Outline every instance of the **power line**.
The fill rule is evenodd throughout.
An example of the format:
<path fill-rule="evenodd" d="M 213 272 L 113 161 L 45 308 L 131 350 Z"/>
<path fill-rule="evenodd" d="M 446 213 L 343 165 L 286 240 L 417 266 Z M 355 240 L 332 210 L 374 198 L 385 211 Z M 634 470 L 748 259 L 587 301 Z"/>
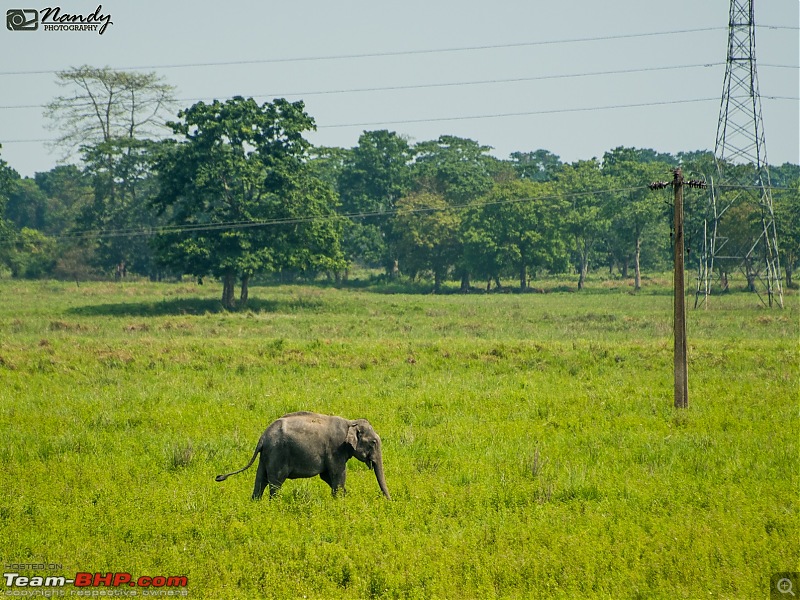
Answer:
<path fill-rule="evenodd" d="M 421 89 L 511 83 L 613 75 L 698 68 L 709 68 L 725 65 L 725 62 L 710 62 L 700 64 L 622 69 L 605 71 L 523 77 L 500 79 L 405 85 L 338 89 L 296 92 L 279 92 L 252 94 L 248 96 L 255 98 L 282 97 L 301 97 L 317 95 L 325 95 Z M 0 106 L 3 110 L 45 108 L 48 105 L 10 105 Z M 800 69 L 799 65 L 761 64 L 760 67 L 792 69 Z M 192 102 L 207 101 L 211 97 L 183 98 L 176 99 L 179 102 Z M 87 103 L 75 106 L 92 106 Z M 770 97 L 780 99 L 792 99 L 781 97 Z"/>
<path fill-rule="evenodd" d="M 298 92 L 277 92 L 248 95 L 254 98 L 277 97 L 301 97 L 319 95 L 341 94 L 438 88 L 499 84 L 587 77 L 602 76 L 700 68 L 708 68 L 725 65 L 723 61 L 688 65 L 662 66 L 575 73 L 483 80 L 404 85 L 335 89 Z M 15 105 L 11 106 L 0 106 L 0 109 L 21 109 L 46 108 L 47 105 Z M 179 98 L 176 102 L 194 102 L 208 100 L 208 96 L 204 98 Z M 90 107 L 91 103 L 75 105 L 81 107 Z"/>
<path fill-rule="evenodd" d="M 697 33 L 725 30 L 725 27 L 707 27 L 701 28 L 589 37 L 500 44 L 493 44 L 445 48 L 409 50 L 333 55 L 325 55 L 245 60 L 195 63 L 184 63 L 122 67 L 115 69 L 120 71 L 156 69 L 204 68 L 222 66 L 233 66 L 297 62 L 307 62 L 407 56 L 503 49 L 577 43 L 583 43 L 673 35 Z M 0 72 L 0 76 L 55 74 L 59 70 L 45 70 L 11 71 Z"/>
<path fill-rule="evenodd" d="M 610 105 L 595 107 L 585 107 L 504 113 L 447 117 L 369 122 L 325 125 L 318 125 L 317 129 L 356 127 L 366 127 L 384 125 L 394 125 L 452 121 L 529 116 L 583 112 L 637 108 L 707 102 L 720 102 L 718 97 L 703 98 L 626 104 Z"/>
<path fill-rule="evenodd" d="M 592 107 L 579 107 L 575 108 L 488 114 L 455 116 L 451 117 L 437 117 L 416 119 L 396 120 L 321 125 L 317 125 L 317 129 L 378 126 L 385 125 L 395 125 L 466 120 L 472 120 L 556 114 L 637 108 L 695 103 L 708 102 L 720 102 L 718 97 L 703 98 L 611 105 Z M 46 143 L 58 141 L 52 138 L 35 139 L 0 140 L 0 144 L 29 143 Z M 763 98 L 774 100 L 784 100 L 799 101 L 800 97 L 776 96 L 764 96 Z"/>
<path fill-rule="evenodd" d="M 596 107 L 583 107 L 567 109 L 557 109 L 537 111 L 528 111 L 509 113 L 502 113 L 445 117 L 438 117 L 420 119 L 392 120 L 370 122 L 317 125 L 317 129 L 375 126 L 437 122 L 494 118 L 506 118 L 510 117 L 582 112 L 591 112 L 596 111 L 646 107 L 704 102 L 719 101 L 719 97 L 704 98 L 627 104 L 611 105 Z M 42 143 L 55 142 L 55 139 L 49 138 L 45 139 L 36 139 L 0 140 L 1 144 L 26 143 Z M 796 98 L 780 98 L 784 99 L 798 99 Z"/>
<path fill-rule="evenodd" d="M 455 116 L 451 117 L 437 117 L 416 119 L 396 120 L 321 125 L 317 125 L 317 129 L 322 129 L 356 127 L 366 127 L 386 125 L 395 125 L 468 120 L 472 120 L 555 114 L 560 114 L 649 107 L 708 102 L 720 102 L 718 97 L 703 98 L 611 105 L 592 107 L 579 107 L 575 108 L 488 114 Z M 0 144 L 31 143 L 48 143 L 58 141 L 53 138 L 34 139 L 0 140 Z M 780 96 L 763 96 L 761 99 L 799 101 L 800 97 Z"/>
<path fill-rule="evenodd" d="M 327 95 L 423 89 L 512 83 L 614 75 L 700 68 L 710 68 L 725 65 L 725 62 L 708 62 L 686 65 L 647 67 L 590 72 L 560 74 L 484 80 L 386 86 L 305 91 L 301 92 L 278 92 L 251 94 L 246 96 L 256 98 L 283 97 L 301 97 L 319 95 Z M 13 105 L 0 106 L 1 110 L 30 109 L 42 109 L 48 106 L 39 104 Z M 800 69 L 800 65 L 766 64 L 759 64 L 759 68 Z M 176 102 L 191 102 L 208 101 L 212 97 L 178 98 Z M 795 99 L 790 97 L 772 96 L 766 96 L 772 99 Z M 89 102 L 75 106 L 92 106 Z"/>

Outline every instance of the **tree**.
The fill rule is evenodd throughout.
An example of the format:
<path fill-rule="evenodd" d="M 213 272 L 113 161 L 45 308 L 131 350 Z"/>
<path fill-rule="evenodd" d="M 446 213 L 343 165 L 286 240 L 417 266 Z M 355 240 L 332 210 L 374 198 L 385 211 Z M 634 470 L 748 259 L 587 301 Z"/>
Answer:
<path fill-rule="evenodd" d="M 85 65 L 57 73 L 57 84 L 67 90 L 67 94 L 57 97 L 45 107 L 45 116 L 59 135 L 54 143 L 65 151 L 65 159 L 79 149 L 94 187 L 93 201 L 81 209 L 80 227 L 104 233 L 95 239 L 97 265 L 106 270 L 122 262 L 135 271 L 153 275 L 153 264 L 146 240 L 129 232 L 120 235 L 120 230 L 142 229 L 154 225 L 154 217 L 147 207 L 147 194 L 142 192 L 148 185 L 154 140 L 161 138 L 169 131 L 166 121 L 175 104 L 173 87 L 156 74 L 113 70 L 107 67 L 98 68 Z"/>
<path fill-rule="evenodd" d="M 36 184 L 46 198 L 46 205 L 42 232 L 56 238 L 55 263 L 50 274 L 56 277 L 76 280 L 86 278 L 93 274 L 97 264 L 93 241 L 84 236 L 85 225 L 81 219 L 88 207 L 92 204 L 94 193 L 91 176 L 74 165 L 60 165 L 46 172 L 36 173 L 34 177 Z"/>
<path fill-rule="evenodd" d="M 237 277 L 241 278 L 240 304 L 247 301 L 249 280 L 255 273 L 288 268 L 302 270 L 323 269 L 338 270 L 344 266 L 335 216 L 335 194 L 331 187 L 312 175 L 305 160 L 309 145 L 302 133 L 313 128 L 315 121 L 305 112 L 303 103 L 277 99 L 259 106 L 252 98 L 246 99 L 237 96 L 224 102 L 198 103 L 179 113 L 180 122 L 171 124 L 176 135 L 184 136 L 181 142 L 165 142 L 157 167 L 161 188 L 154 202 L 160 212 L 167 215 L 174 231 L 157 236 L 157 249 L 163 263 L 200 277 L 210 274 L 223 280 L 222 304 L 227 308 L 234 307 L 234 287 Z"/>
<path fill-rule="evenodd" d="M 457 212 L 440 196 L 426 192 L 420 192 L 411 194 L 398 201 L 396 213 L 392 221 L 394 230 L 395 250 L 405 269 L 413 276 L 424 270 L 430 270 L 434 275 L 434 293 L 439 293 L 449 270 L 456 260 L 459 241 L 460 218 Z"/>
<path fill-rule="evenodd" d="M 543 182 L 553 180 L 563 163 L 561 162 L 560 157 L 544 149 L 540 149 L 533 152 L 515 152 L 510 155 L 511 161 L 514 169 L 520 179 L 524 179 Z"/>
<path fill-rule="evenodd" d="M 600 165 L 596 159 L 581 161 L 563 167 L 557 178 L 557 189 L 567 199 L 569 206 L 565 220 L 566 229 L 572 239 L 572 249 L 579 275 L 578 290 L 583 289 L 591 261 L 595 255 L 598 244 L 606 236 L 610 223 L 604 209 L 608 204 L 607 179 L 603 177 Z"/>
<path fill-rule="evenodd" d="M 416 155 L 413 171 L 413 189 L 417 192 L 430 194 L 441 197 L 451 206 L 465 207 L 478 198 L 489 192 L 496 181 L 505 178 L 510 179 L 514 177 L 511 166 L 489 155 L 490 147 L 481 145 L 470 139 L 447 135 L 443 135 L 436 140 L 420 142 L 414 148 Z M 461 280 L 461 290 L 469 289 L 470 274 L 464 260 L 456 260 L 457 275 Z M 451 250 L 454 255 L 461 258 L 464 254 L 463 239 L 455 240 L 456 247 Z"/>
<path fill-rule="evenodd" d="M 776 192 L 774 198 L 774 211 L 781 263 L 786 279 L 786 285 L 790 288 L 794 286 L 793 279 L 793 274 L 800 263 L 800 179 L 796 179 L 788 184 L 788 190 Z"/>
<path fill-rule="evenodd" d="M 663 200 L 646 188 L 646 184 L 663 178 L 670 170 L 669 164 L 646 159 L 655 151 L 640 151 L 633 148 L 619 148 L 605 153 L 603 158 L 602 173 L 613 180 L 614 186 L 618 191 L 609 196 L 608 217 L 611 226 L 609 230 L 610 252 L 618 256 L 623 261 L 623 276 L 627 276 L 627 268 L 631 255 L 634 263 L 634 290 L 641 290 L 641 263 L 642 243 L 649 232 L 658 227 L 663 211 Z M 667 228 L 664 221 L 662 229 Z"/>
<path fill-rule="evenodd" d="M 145 138 L 160 137 L 167 132 L 166 119 L 175 104 L 174 89 L 155 73 L 142 73 L 112 70 L 108 67 L 100 68 L 84 65 L 56 73 L 57 85 L 68 90 L 67 94 L 56 98 L 45 107 L 44 115 L 59 134 L 55 144 L 63 148 L 68 156 L 80 147 L 110 141 L 115 138 Z"/>
<path fill-rule="evenodd" d="M 550 185 L 538 182 L 522 180 L 497 184 L 489 194 L 475 203 L 465 218 L 464 234 L 467 257 L 471 272 L 499 282 L 499 275 L 507 270 L 517 275 L 522 290 L 527 290 L 530 272 L 540 269 L 557 269 L 564 264 L 566 257 L 566 245 L 563 235 L 562 223 L 565 206 L 563 200 L 554 194 Z"/>
<path fill-rule="evenodd" d="M 56 260 L 55 240 L 38 230 L 43 228 L 46 205 L 46 196 L 38 187 L 33 179 L 20 177 L 14 170 L 9 168 L 4 161 L 0 160 L 0 264 L 7 266 L 13 277 L 37 278 L 51 272 Z"/>
<path fill-rule="evenodd" d="M 345 166 L 350 159 L 351 150 L 337 147 L 317 146 L 313 146 L 308 149 L 308 156 L 307 163 L 310 174 L 336 189 Z"/>
<path fill-rule="evenodd" d="M 416 190 L 439 195 L 452 205 L 464 205 L 488 192 L 494 183 L 495 177 L 502 169 L 501 162 L 488 154 L 492 147 L 483 146 L 472 140 L 453 136 L 444 135 L 433 141 L 420 142 L 414 148 L 417 155 L 413 171 Z"/>
<path fill-rule="evenodd" d="M 770 180 L 773 187 L 790 187 L 800 179 L 800 165 L 796 165 L 789 163 L 784 163 L 782 166 L 769 166 Z"/>
<path fill-rule="evenodd" d="M 494 279 L 497 289 L 501 288 L 501 277 L 508 268 L 506 253 L 497 230 L 501 228 L 502 224 L 496 222 L 493 215 L 485 210 L 485 206 L 480 201 L 476 201 L 465 212 L 462 223 L 463 260 L 465 270 L 470 273 L 470 277 L 476 277 L 487 282 L 487 291 L 491 290 L 491 283 Z"/>
<path fill-rule="evenodd" d="M 16 188 L 17 183 L 20 179 L 20 175 L 15 170 L 8 166 L 7 162 L 0 157 L 0 207 L 2 210 L 2 214 L 5 214 L 6 204 L 9 198 Z M 0 150 L 2 149 L 2 145 L 0 143 Z"/>
<path fill-rule="evenodd" d="M 411 179 L 410 163 L 415 156 L 406 139 L 396 133 L 385 130 L 377 131 L 365 131 L 359 138 L 357 146 L 353 148 L 345 159 L 338 183 L 342 211 L 347 214 L 381 212 L 392 212 L 396 202 L 410 191 Z M 365 222 L 380 222 L 379 219 L 369 219 Z"/>
<path fill-rule="evenodd" d="M 34 179 L 26 178 L 17 179 L 8 192 L 5 213 L 6 218 L 10 220 L 18 230 L 25 228 L 44 230 L 46 226 L 47 210 L 47 195 L 39 188 Z"/>
<path fill-rule="evenodd" d="M 34 178 L 37 186 L 46 195 L 46 204 L 43 231 L 49 235 L 63 234 L 74 229 L 83 210 L 93 199 L 93 190 L 91 177 L 76 166 L 71 164 L 57 166 L 49 171 L 35 173 Z"/>
<path fill-rule="evenodd" d="M 712 151 L 678 152 L 677 158 L 685 178 L 707 181 L 709 189 L 707 193 L 684 193 L 684 206 L 686 241 L 690 253 L 687 258 L 702 259 L 704 246 L 706 242 L 706 225 L 713 228 L 713 216 L 710 211 L 712 187 L 718 176 L 716 159 Z M 671 224 L 671 207 L 664 206 L 667 220 Z M 671 175 L 662 174 L 657 180 L 670 179 Z M 672 261 L 672 251 L 669 255 L 670 264 Z"/>
<path fill-rule="evenodd" d="M 37 278 L 46 275 L 52 271 L 56 260 L 56 252 L 55 241 L 41 232 L 24 226 L 15 236 L 15 241 L 7 256 L 6 262 L 10 268 L 13 277 L 22 278 Z"/>
<path fill-rule="evenodd" d="M 93 201 L 83 207 L 79 221 L 82 227 L 93 232 L 92 239 L 96 247 L 95 256 L 96 265 L 107 272 L 119 265 L 124 265 L 126 271 L 157 277 L 158 269 L 145 231 L 157 229 L 164 222 L 153 209 L 151 203 L 157 191 L 157 186 L 154 171 L 157 142 L 132 138 L 113 138 L 84 148 L 85 172 L 92 180 L 94 190 Z"/>
<path fill-rule="evenodd" d="M 14 251 L 14 247 L 17 239 L 17 235 L 12 223 L 6 217 L 6 209 L 8 200 L 10 196 L 14 191 L 20 179 L 19 175 L 14 169 L 10 168 L 4 160 L 0 157 L 0 265 L 9 265 L 11 256 Z"/>
<path fill-rule="evenodd" d="M 341 213 L 352 216 L 344 231 L 343 245 L 349 262 L 358 260 L 366 264 L 378 265 L 382 264 L 391 270 L 396 266 L 389 254 L 388 246 L 392 233 L 389 219 L 381 213 L 392 213 L 398 200 L 410 192 L 411 180 L 411 162 L 415 154 L 405 138 L 387 130 L 364 131 L 358 141 L 358 145 L 351 149 L 344 159 L 337 183 L 341 204 Z"/>

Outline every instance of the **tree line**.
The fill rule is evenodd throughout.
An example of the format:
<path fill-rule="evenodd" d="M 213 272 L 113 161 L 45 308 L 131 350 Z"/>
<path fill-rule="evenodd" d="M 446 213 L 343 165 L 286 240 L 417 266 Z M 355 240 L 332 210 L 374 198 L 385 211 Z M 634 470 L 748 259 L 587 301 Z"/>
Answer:
<path fill-rule="evenodd" d="M 566 164 L 546 149 L 512 153 L 507 160 L 492 156 L 491 148 L 469 139 L 448 135 L 415 143 L 389 130 L 363 131 L 355 148 L 313 147 L 305 137 L 316 127 L 303 102 L 280 99 L 262 103 L 241 97 L 197 103 L 174 113 L 173 89 L 154 75 L 81 67 L 57 75 L 70 93 L 49 103 L 45 113 L 59 132 L 59 146 L 80 159 L 27 179 L 0 160 L 0 270 L 12 276 L 76 278 L 137 274 L 155 279 L 185 275 L 216 278 L 223 284 L 222 302 L 227 308 L 247 301 L 250 278 L 271 272 L 345 279 L 352 264 L 383 269 L 388 277 L 430 278 L 437 293 L 449 279 L 459 282 L 461 289 L 500 287 L 511 278 L 523 291 L 543 274 L 574 273 L 580 290 L 592 268 L 616 271 L 640 288 L 642 270 L 664 270 L 671 262 L 669 196 L 648 190 L 647 183 L 664 178 L 679 163 L 687 174 L 710 179 L 718 170 L 711 152 L 660 153 L 653 150 L 617 147 L 596 158 Z M 771 169 L 781 259 L 788 283 L 800 257 L 800 166 L 787 164 Z M 743 202 L 723 215 L 730 245 L 748 245 L 760 213 L 757 207 Z M 686 198 L 688 257 L 698 256 L 708 200 L 704 193 L 692 192 Z M 729 165 L 747 174 L 748 165 Z"/>

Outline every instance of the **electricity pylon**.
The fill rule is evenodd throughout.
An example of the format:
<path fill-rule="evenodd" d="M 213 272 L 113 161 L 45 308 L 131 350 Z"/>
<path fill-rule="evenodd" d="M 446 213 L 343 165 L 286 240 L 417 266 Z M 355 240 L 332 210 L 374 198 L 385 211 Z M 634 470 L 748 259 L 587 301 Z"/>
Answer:
<path fill-rule="evenodd" d="M 746 278 L 749 289 L 757 293 L 762 302 L 771 307 L 775 303 L 783 307 L 782 280 L 778 252 L 777 240 L 756 66 L 753 0 L 731 0 L 730 11 L 727 60 L 715 147 L 716 177 L 712 178 L 709 211 L 705 222 L 695 307 L 701 302 L 707 303 L 717 268 L 719 282 L 723 290 L 727 288 L 729 275 L 735 270 L 741 271 Z"/>

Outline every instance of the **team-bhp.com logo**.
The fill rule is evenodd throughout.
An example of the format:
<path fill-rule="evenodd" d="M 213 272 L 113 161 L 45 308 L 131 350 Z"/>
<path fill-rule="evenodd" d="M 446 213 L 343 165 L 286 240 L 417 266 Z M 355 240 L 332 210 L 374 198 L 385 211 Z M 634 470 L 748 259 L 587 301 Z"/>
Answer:
<path fill-rule="evenodd" d="M 171 590 L 169 595 L 180 596 L 188 596 L 187 586 L 188 581 L 186 576 L 142 576 L 135 579 L 130 573 L 122 572 L 99 573 L 79 572 L 72 579 L 64 576 L 23 576 L 18 573 L 5 572 L 3 576 L 7 590 L 15 588 L 61 588 L 72 585 L 78 588 L 96 588 L 103 587 L 120 588 L 124 586 L 135 588 L 142 588 L 138 595 L 145 596 L 164 596 L 164 588 L 180 588 Z M 97 591 L 91 594 L 88 590 L 82 593 L 78 590 L 77 595 L 97 595 Z M 134 591 L 128 595 L 137 595 Z"/>
<path fill-rule="evenodd" d="M 96 32 L 102 36 L 108 26 L 112 24 L 111 14 L 102 14 L 102 5 L 98 5 L 94 11 L 88 14 L 73 14 L 61 11 L 61 7 L 48 7 L 40 9 L 8 9 L 6 13 L 6 26 L 9 31 L 37 31 L 40 27 L 45 31 L 85 31 Z"/>

